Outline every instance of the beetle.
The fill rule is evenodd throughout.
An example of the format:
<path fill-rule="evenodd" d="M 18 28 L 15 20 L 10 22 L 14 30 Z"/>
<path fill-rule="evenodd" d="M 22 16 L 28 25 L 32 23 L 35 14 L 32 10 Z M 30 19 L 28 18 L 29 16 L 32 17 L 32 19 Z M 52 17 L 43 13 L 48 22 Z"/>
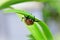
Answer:
<path fill-rule="evenodd" d="M 29 25 L 33 25 L 34 23 L 34 21 L 32 19 L 28 18 L 26 18 L 25 21 L 26 24 Z"/>
<path fill-rule="evenodd" d="M 34 19 L 30 18 L 28 17 L 30 16 L 25 16 L 22 18 L 26 18 L 24 20 L 27 25 L 33 25 L 35 21 L 35 16 Z"/>

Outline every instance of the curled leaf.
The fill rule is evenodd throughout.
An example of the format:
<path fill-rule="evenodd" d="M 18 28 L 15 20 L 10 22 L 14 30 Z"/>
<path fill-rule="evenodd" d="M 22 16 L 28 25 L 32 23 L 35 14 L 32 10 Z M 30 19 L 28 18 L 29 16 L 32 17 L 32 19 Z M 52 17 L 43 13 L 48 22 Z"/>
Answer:
<path fill-rule="evenodd" d="M 27 27 L 32 34 L 35 39 L 38 40 L 53 40 L 53 37 L 48 27 L 45 23 L 40 20 L 36 18 L 34 19 L 37 20 L 39 22 L 34 22 L 34 24 L 32 25 L 28 25 L 26 24 Z M 28 14 L 30 13 L 22 10 L 11 9 L 6 11 L 7 12 L 15 12 L 18 16 L 20 19 L 21 17 L 20 16 L 23 15 L 28 16 L 33 19 L 35 18 L 32 16 L 34 15 Z M 25 23 L 24 20 L 23 22 Z M 21 14 L 22 15 L 20 15 L 20 14 Z"/>

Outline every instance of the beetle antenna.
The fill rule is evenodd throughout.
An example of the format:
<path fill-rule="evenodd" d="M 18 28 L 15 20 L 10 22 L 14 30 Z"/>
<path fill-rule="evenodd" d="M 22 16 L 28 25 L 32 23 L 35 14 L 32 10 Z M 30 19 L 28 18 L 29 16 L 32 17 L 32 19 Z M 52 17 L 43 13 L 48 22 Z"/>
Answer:
<path fill-rule="evenodd" d="M 24 18 L 26 17 L 22 17 L 21 22 Z"/>
<path fill-rule="evenodd" d="M 35 21 L 35 15 L 33 20 Z"/>

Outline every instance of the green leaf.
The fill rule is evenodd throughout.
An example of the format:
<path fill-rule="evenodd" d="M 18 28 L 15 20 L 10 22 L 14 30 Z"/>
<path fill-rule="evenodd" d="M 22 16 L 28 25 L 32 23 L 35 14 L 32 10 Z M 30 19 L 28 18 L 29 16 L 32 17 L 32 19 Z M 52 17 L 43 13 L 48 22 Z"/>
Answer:
<path fill-rule="evenodd" d="M 31 34 L 27 36 L 29 39 L 30 40 L 35 40 L 35 39 L 32 34 Z"/>
<path fill-rule="evenodd" d="M 31 1 L 33 0 L 11 0 L 7 2 L 6 2 L 3 4 L 1 4 L 0 9 L 8 8 L 9 7 L 14 4 L 25 2 Z"/>
<path fill-rule="evenodd" d="M 0 0 L 0 6 L 9 1 L 11 0 Z"/>
<path fill-rule="evenodd" d="M 3 0 L 2 2 L 1 0 L 0 6 L 0 10 L 6 8 L 10 7 L 11 5 L 19 3 L 32 1 L 41 2 L 47 2 L 49 0 Z"/>
<path fill-rule="evenodd" d="M 39 19 L 35 18 L 35 20 L 37 20 L 38 22 L 34 22 L 34 24 L 33 25 L 26 25 L 30 32 L 32 33 L 33 36 L 36 40 L 53 40 L 53 37 L 47 25 L 45 23 L 40 20 Z M 18 15 L 19 18 L 21 18 L 21 15 L 29 16 L 31 18 L 34 19 L 33 15 L 29 14 L 30 13 L 22 10 L 11 9 L 6 11 L 6 12 L 15 12 Z M 20 14 L 22 14 L 20 15 Z M 25 22 L 24 22 L 25 23 Z"/>
<path fill-rule="evenodd" d="M 26 24 L 26 26 L 29 30 L 31 32 L 32 35 L 35 38 L 35 40 L 47 40 L 44 34 L 44 33 L 41 28 L 39 29 L 39 27 L 42 27 L 37 24 L 37 22 L 34 22 L 34 24 L 33 25 L 28 25 L 23 21 Z M 17 13 L 18 17 L 21 18 L 21 15 Z M 26 16 L 27 16 L 27 15 Z M 38 27 L 39 26 L 39 27 Z"/>
<path fill-rule="evenodd" d="M 42 29 L 44 32 L 44 33 L 48 40 L 54 40 L 51 32 L 49 29 L 49 28 L 44 22 L 40 20 L 38 23 L 42 28 Z"/>

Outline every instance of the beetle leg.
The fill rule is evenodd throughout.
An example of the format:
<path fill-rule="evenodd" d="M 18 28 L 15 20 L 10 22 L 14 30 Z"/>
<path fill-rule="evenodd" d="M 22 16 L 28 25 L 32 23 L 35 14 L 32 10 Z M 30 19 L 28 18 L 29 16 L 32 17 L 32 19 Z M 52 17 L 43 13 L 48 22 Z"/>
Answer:
<path fill-rule="evenodd" d="M 34 22 L 35 20 L 35 15 L 33 20 Z"/>
<path fill-rule="evenodd" d="M 26 18 L 24 17 L 22 17 L 21 21 Z"/>
<path fill-rule="evenodd" d="M 34 17 L 34 21 L 36 22 L 40 22 L 36 20 L 35 21 L 35 16 Z"/>
<path fill-rule="evenodd" d="M 29 17 L 30 16 L 26 16 L 24 17 L 28 19 Z"/>

